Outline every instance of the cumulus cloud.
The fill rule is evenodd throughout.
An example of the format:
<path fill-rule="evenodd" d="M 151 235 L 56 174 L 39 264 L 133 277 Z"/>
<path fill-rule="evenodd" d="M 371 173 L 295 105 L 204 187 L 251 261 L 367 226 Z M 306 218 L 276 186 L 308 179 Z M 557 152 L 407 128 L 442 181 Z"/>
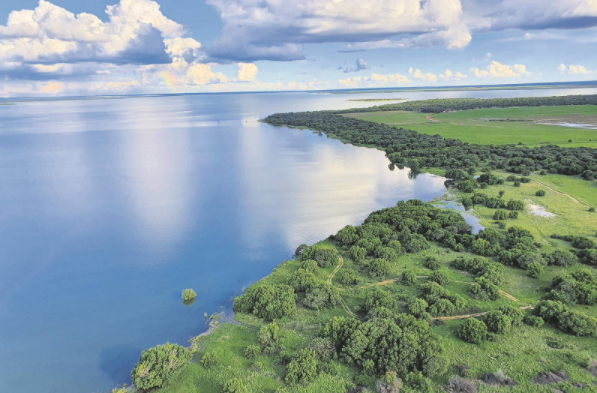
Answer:
<path fill-rule="evenodd" d="M 459 72 L 453 73 L 451 70 L 447 69 L 444 72 L 439 74 L 439 79 L 443 80 L 456 81 L 461 80 L 467 78 L 467 75 L 465 75 Z"/>
<path fill-rule="evenodd" d="M 357 58 L 353 66 L 339 66 L 338 69 L 343 71 L 345 73 L 357 72 L 363 70 L 370 70 L 370 66 L 361 58 Z"/>
<path fill-rule="evenodd" d="M 437 75 L 434 74 L 429 72 L 425 73 L 421 72 L 418 68 L 416 70 L 411 67 L 410 69 L 409 67 L 409 73 L 413 79 L 417 80 L 435 82 L 437 81 Z"/>
<path fill-rule="evenodd" d="M 342 79 L 338 81 L 339 84 L 345 87 L 355 87 L 357 86 L 359 82 L 363 80 L 363 77 L 361 76 L 357 76 L 359 77 L 348 78 Z"/>
<path fill-rule="evenodd" d="M 237 79 L 240 81 L 254 81 L 257 74 L 258 70 L 257 66 L 251 63 L 238 63 Z"/>
<path fill-rule="evenodd" d="M 590 70 L 589 70 L 585 67 L 581 65 L 572 65 L 572 64 L 567 67 L 567 66 L 563 63 L 559 65 L 558 69 L 562 74 L 579 75 L 584 75 L 591 74 L 594 72 Z"/>
<path fill-rule="evenodd" d="M 481 78 L 503 78 L 516 77 L 527 76 L 531 74 L 531 73 L 527 71 L 525 65 L 517 64 L 510 66 L 502 64 L 496 61 L 492 61 L 485 69 L 481 69 L 474 67 L 469 70 L 474 73 L 476 77 Z"/>
<path fill-rule="evenodd" d="M 298 2 L 288 0 L 266 1 L 244 0 L 207 0 L 220 13 L 224 26 L 222 34 L 207 52 L 212 58 L 231 61 L 273 60 L 278 61 L 304 59 L 303 45 L 309 43 L 340 42 L 352 43 L 356 42 L 371 43 L 403 36 L 404 45 L 417 46 L 444 45 L 450 48 L 462 47 L 470 42 L 470 34 L 462 19 L 462 6 L 460 0 L 405 0 L 399 1 L 373 0 L 306 0 Z"/>

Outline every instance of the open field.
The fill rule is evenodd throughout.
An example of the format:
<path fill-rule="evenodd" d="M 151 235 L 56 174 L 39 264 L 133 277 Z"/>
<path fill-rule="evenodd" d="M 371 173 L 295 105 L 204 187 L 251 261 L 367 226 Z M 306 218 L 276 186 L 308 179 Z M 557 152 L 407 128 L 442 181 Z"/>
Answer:
<path fill-rule="evenodd" d="M 466 142 L 480 144 L 516 144 L 521 143 L 528 146 L 539 146 L 543 144 L 554 144 L 565 147 L 597 147 L 597 130 L 574 128 L 538 123 L 557 123 L 561 122 L 597 125 L 597 107 L 590 105 L 585 106 L 525 107 L 478 109 L 436 114 L 428 114 L 416 112 L 398 111 L 355 113 L 344 115 L 351 117 L 410 129 L 429 135 L 434 135 L 438 134 L 446 138 L 458 139 Z"/>

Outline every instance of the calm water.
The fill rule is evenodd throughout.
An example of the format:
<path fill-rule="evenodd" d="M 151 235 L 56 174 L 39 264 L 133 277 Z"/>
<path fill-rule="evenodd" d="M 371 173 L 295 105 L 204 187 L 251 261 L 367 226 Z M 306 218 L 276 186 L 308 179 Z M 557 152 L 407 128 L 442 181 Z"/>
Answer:
<path fill-rule="evenodd" d="M 207 95 L 78 101 L 26 102 L 0 109 L 0 392 L 23 393 L 100 393 L 128 380 L 129 372 L 143 349 L 168 341 L 181 343 L 205 330 L 204 312 L 211 314 L 229 303 L 244 287 L 269 273 L 275 265 L 291 256 L 298 243 L 314 243 L 348 224 L 360 223 L 372 210 L 395 204 L 397 200 L 415 198 L 429 200 L 444 193 L 443 178 L 423 174 L 412 180 L 406 170 L 390 171 L 384 155 L 379 151 L 349 146 L 308 131 L 277 129 L 256 121 L 273 112 L 345 108 L 372 104 L 345 101 L 359 96 L 283 93 L 267 94 Z M 408 93 L 408 97 L 487 96 L 563 94 L 559 91 Z M 195 288 L 198 301 L 188 308 L 181 303 L 180 293 L 183 288 Z M 368 94 L 361 97 L 388 97 L 388 94 Z"/>

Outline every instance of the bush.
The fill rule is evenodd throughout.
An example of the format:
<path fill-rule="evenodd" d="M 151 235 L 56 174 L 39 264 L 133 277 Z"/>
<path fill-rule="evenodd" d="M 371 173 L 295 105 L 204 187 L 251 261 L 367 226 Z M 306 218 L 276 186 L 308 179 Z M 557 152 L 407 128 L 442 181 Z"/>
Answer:
<path fill-rule="evenodd" d="M 131 373 L 131 378 L 138 389 L 147 390 L 164 386 L 168 380 L 177 374 L 181 368 L 189 364 L 192 358 L 192 354 L 189 349 L 170 343 L 166 343 L 165 345 L 161 345 L 145 350 L 141 353 L 140 360 L 135 366 Z"/>
<path fill-rule="evenodd" d="M 434 391 L 433 386 L 431 382 L 428 378 L 424 377 L 421 372 L 411 372 L 406 376 L 405 381 L 408 385 L 414 391 L 418 393 L 433 393 Z"/>
<path fill-rule="evenodd" d="M 501 306 L 498 308 L 498 312 L 499 311 L 510 318 L 512 327 L 516 327 L 521 326 L 524 315 L 524 311 L 512 306 Z"/>
<path fill-rule="evenodd" d="M 425 316 L 427 314 L 426 311 L 428 307 L 428 303 L 424 300 L 419 298 L 411 298 L 408 303 L 408 313 L 418 318 Z"/>
<path fill-rule="evenodd" d="M 349 285 L 349 286 L 358 284 L 359 279 L 359 275 L 357 271 L 353 269 L 344 269 L 337 274 L 338 280 L 344 285 Z"/>
<path fill-rule="evenodd" d="M 261 353 L 261 349 L 259 346 L 255 345 L 250 345 L 245 348 L 244 353 L 245 358 L 249 359 L 253 359 L 260 355 Z"/>
<path fill-rule="evenodd" d="M 334 287 L 330 285 L 326 284 L 317 284 L 310 289 L 307 293 L 302 303 L 308 308 L 316 310 L 319 310 L 335 306 L 339 304 L 341 300 L 338 290 Z"/>
<path fill-rule="evenodd" d="M 205 368 L 208 369 L 213 367 L 217 365 L 219 361 L 219 357 L 216 352 L 211 351 L 207 351 L 203 356 L 200 361 L 201 365 Z"/>
<path fill-rule="evenodd" d="M 597 210 L 593 207 L 591 207 L 587 210 L 590 212 L 594 212 Z"/>
<path fill-rule="evenodd" d="M 182 300 L 185 301 L 189 301 L 195 299 L 197 295 L 193 289 L 186 289 L 182 291 Z"/>
<path fill-rule="evenodd" d="M 268 353 L 274 353 L 278 346 L 280 341 L 279 332 L 279 326 L 274 322 L 261 327 L 258 335 L 259 341 L 264 350 L 263 352 Z"/>
<path fill-rule="evenodd" d="M 507 203 L 506 207 L 508 210 L 512 210 L 523 211 L 524 209 L 524 202 L 517 200 L 511 200 Z"/>
<path fill-rule="evenodd" d="M 424 265 L 425 267 L 431 270 L 439 270 L 441 267 L 442 266 L 438 259 L 434 257 L 429 257 L 425 260 Z"/>
<path fill-rule="evenodd" d="M 309 247 L 305 244 L 302 244 L 298 246 L 295 252 L 295 256 L 299 256 Z"/>
<path fill-rule="evenodd" d="M 486 338 L 487 334 L 487 326 L 481 321 L 474 318 L 468 318 L 465 322 L 461 324 L 458 333 L 459 338 L 467 342 L 475 344 L 480 344 Z"/>
<path fill-rule="evenodd" d="M 513 183 L 514 187 L 520 187 L 521 185 L 520 181 L 516 181 Z"/>
<path fill-rule="evenodd" d="M 244 382 L 239 378 L 233 378 L 229 380 L 224 384 L 223 393 L 248 393 L 248 390 L 244 384 Z"/>
<path fill-rule="evenodd" d="M 294 357 L 288 365 L 285 380 L 286 384 L 293 385 L 300 383 L 307 383 L 313 381 L 317 375 L 317 357 L 314 351 L 309 349 L 303 349 Z"/>
<path fill-rule="evenodd" d="M 373 309 L 382 307 L 391 310 L 397 309 L 397 301 L 393 296 L 386 292 L 377 288 L 372 291 L 367 292 L 364 303 L 361 307 L 362 311 L 366 313 Z"/>
<path fill-rule="evenodd" d="M 336 353 L 336 349 L 333 342 L 330 338 L 317 337 L 312 340 L 309 346 L 309 349 L 313 350 L 316 355 L 318 359 L 323 360 L 331 359 L 334 355 Z"/>
<path fill-rule="evenodd" d="M 261 285 L 249 287 L 244 294 L 236 298 L 233 307 L 233 312 L 251 313 L 260 318 L 272 321 L 290 315 L 296 311 L 296 296 L 292 287 L 284 284 L 276 285 Z"/>
<path fill-rule="evenodd" d="M 325 268 L 337 264 L 338 260 L 338 253 L 336 249 L 328 246 L 318 245 L 314 245 L 304 250 L 304 251 L 301 255 L 301 260 L 307 260 L 311 259 L 316 261 L 319 266 Z"/>
<path fill-rule="evenodd" d="M 485 319 L 485 323 L 489 332 L 497 334 L 503 334 L 509 331 L 511 327 L 511 319 L 500 311 L 496 310 L 487 313 Z"/>
<path fill-rule="evenodd" d="M 436 270 L 438 271 L 434 271 L 429 277 L 429 280 L 437 283 L 442 286 L 448 283 L 449 279 L 447 274 L 440 270 Z"/>
<path fill-rule="evenodd" d="M 292 287 L 295 292 L 304 292 L 310 289 L 314 285 L 316 280 L 314 274 L 303 269 L 297 269 L 293 274 L 289 280 L 288 284 Z"/>
<path fill-rule="evenodd" d="M 506 220 L 508 217 L 508 212 L 507 212 L 503 210 L 496 210 L 493 217 L 494 220 Z"/>
<path fill-rule="evenodd" d="M 508 218 L 511 219 L 517 219 L 519 215 L 519 212 L 517 211 L 510 211 L 508 214 Z"/>
<path fill-rule="evenodd" d="M 318 269 L 319 267 L 316 261 L 312 260 L 306 260 L 301 263 L 301 269 L 305 270 L 307 272 L 311 273 L 315 273 Z"/>
<path fill-rule="evenodd" d="M 546 195 L 546 192 L 543 190 L 539 190 L 537 191 L 536 191 L 535 195 L 541 197 Z"/>
<path fill-rule="evenodd" d="M 545 270 L 544 269 L 543 265 L 537 262 L 532 262 L 532 263 L 528 265 L 527 269 L 528 269 L 529 276 L 533 278 L 539 278 L 543 272 Z"/>
<path fill-rule="evenodd" d="M 544 255 L 544 258 L 548 264 L 548 265 L 557 266 L 567 267 L 572 265 L 577 262 L 577 257 L 569 251 L 565 250 L 556 250 L 549 254 Z"/>
<path fill-rule="evenodd" d="M 543 326 L 544 322 L 544 321 L 541 317 L 529 314 L 524 316 L 523 321 L 524 323 L 530 326 L 539 328 L 539 327 Z"/>
<path fill-rule="evenodd" d="M 356 262 L 360 262 L 365 259 L 367 255 L 367 251 L 365 248 L 358 246 L 354 245 L 356 246 L 352 246 L 349 250 L 349 254 L 352 260 Z"/>
<path fill-rule="evenodd" d="M 347 226 L 342 229 L 334 236 L 334 240 L 341 245 L 346 247 L 351 245 L 360 239 L 357 233 L 357 228 L 348 224 Z"/>
<path fill-rule="evenodd" d="M 390 265 L 386 260 L 378 258 L 373 261 L 369 266 L 370 272 L 372 276 L 380 277 L 384 277 L 389 273 Z"/>
<path fill-rule="evenodd" d="M 416 281 L 416 274 L 411 270 L 404 270 L 401 275 L 401 276 L 400 280 L 403 285 L 414 285 Z"/>
<path fill-rule="evenodd" d="M 484 277 L 478 277 L 473 285 L 471 285 L 471 293 L 476 296 L 473 296 L 480 300 L 489 300 L 494 301 L 499 298 L 499 288 Z"/>

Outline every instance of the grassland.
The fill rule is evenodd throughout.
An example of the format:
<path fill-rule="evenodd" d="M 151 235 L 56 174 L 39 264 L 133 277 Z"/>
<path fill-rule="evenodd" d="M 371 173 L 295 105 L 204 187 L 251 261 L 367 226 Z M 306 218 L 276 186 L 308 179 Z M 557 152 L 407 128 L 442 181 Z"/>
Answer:
<path fill-rule="evenodd" d="M 539 146 L 543 144 L 553 144 L 565 147 L 592 147 L 597 148 L 597 130 L 564 127 L 555 125 L 547 125 L 538 123 L 557 123 L 562 122 L 586 124 L 597 124 L 597 107 L 590 105 L 585 106 L 525 107 L 480 109 L 435 114 L 401 111 L 354 113 L 345 116 L 414 130 L 424 134 L 433 135 L 439 134 L 443 137 L 457 139 L 470 143 L 483 144 L 516 144 L 521 143 L 527 146 Z"/>

